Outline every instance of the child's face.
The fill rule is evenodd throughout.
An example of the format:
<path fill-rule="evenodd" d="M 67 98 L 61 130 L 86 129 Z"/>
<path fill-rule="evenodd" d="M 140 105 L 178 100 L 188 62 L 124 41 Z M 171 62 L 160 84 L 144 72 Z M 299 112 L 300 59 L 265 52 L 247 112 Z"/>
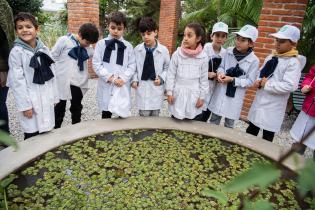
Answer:
<path fill-rule="evenodd" d="M 275 45 L 277 53 L 282 54 L 287 52 L 293 49 L 296 45 L 296 44 L 287 39 L 280 39 L 276 38 L 276 47 Z"/>
<path fill-rule="evenodd" d="M 16 22 L 16 35 L 22 40 L 28 44 L 32 45 L 31 44 L 36 40 L 37 33 L 39 31 L 35 27 L 30 20 L 26 20 L 22 21 L 20 20 Z"/>
<path fill-rule="evenodd" d="M 252 42 L 247 38 L 237 35 L 235 41 L 235 46 L 238 51 L 242 53 L 246 53 L 250 47 L 253 47 L 253 42 Z"/>
<path fill-rule="evenodd" d="M 216 45 L 221 47 L 225 42 L 227 38 L 227 34 L 223 32 L 216 32 L 212 34 L 211 37 L 212 43 Z"/>
<path fill-rule="evenodd" d="M 109 33 L 112 37 L 116 39 L 120 39 L 123 35 L 125 28 L 123 24 L 122 23 L 118 25 L 114 22 L 110 22 L 109 26 L 108 27 Z"/>
<path fill-rule="evenodd" d="M 192 28 L 186 27 L 184 31 L 184 35 L 183 39 L 182 44 L 185 48 L 192 49 L 196 49 L 198 43 L 200 42 L 201 38 L 202 37 L 197 37 L 195 32 Z"/>
<path fill-rule="evenodd" d="M 156 42 L 155 43 L 155 39 L 157 35 L 157 30 L 153 31 L 147 31 L 143 33 L 141 33 L 141 36 L 144 43 L 145 43 L 147 47 L 154 47 Z"/>

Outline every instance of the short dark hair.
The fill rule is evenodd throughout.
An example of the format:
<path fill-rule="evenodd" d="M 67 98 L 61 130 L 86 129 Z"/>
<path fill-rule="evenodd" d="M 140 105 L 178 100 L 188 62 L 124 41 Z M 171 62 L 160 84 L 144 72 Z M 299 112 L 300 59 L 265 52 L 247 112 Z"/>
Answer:
<path fill-rule="evenodd" d="M 126 29 L 127 25 L 127 22 L 125 14 L 119 11 L 115 11 L 117 12 L 112 12 L 108 17 L 107 22 L 109 26 L 110 22 L 113 22 L 117 24 L 118 25 L 123 24 Z"/>
<path fill-rule="evenodd" d="M 203 47 L 206 41 L 206 36 L 205 27 L 204 27 L 198 23 L 190 23 L 185 26 L 192 29 L 193 29 L 197 37 L 201 37 L 201 39 L 199 43 L 198 44 L 200 43 Z"/>
<path fill-rule="evenodd" d="M 251 38 L 244 37 L 237 34 L 236 33 L 236 37 L 242 37 L 248 40 L 249 43 L 252 44 L 254 43 Z"/>
<path fill-rule="evenodd" d="M 37 28 L 38 30 L 38 23 L 36 19 L 32 14 L 25 12 L 20 12 L 15 16 L 14 21 L 14 26 L 16 30 L 17 22 L 20 21 L 24 21 L 28 20 L 32 23 L 36 30 Z"/>
<path fill-rule="evenodd" d="M 99 36 L 99 32 L 95 24 L 91 23 L 84 23 L 84 24 L 80 26 L 79 30 L 79 34 L 81 37 L 81 38 L 86 40 L 94 44 L 95 43 L 98 41 Z"/>
<path fill-rule="evenodd" d="M 141 18 L 141 19 L 139 23 L 138 28 L 141 33 L 145 33 L 143 32 L 149 31 L 149 32 L 157 30 L 157 25 L 155 21 L 154 21 L 152 17 L 145 17 Z"/>

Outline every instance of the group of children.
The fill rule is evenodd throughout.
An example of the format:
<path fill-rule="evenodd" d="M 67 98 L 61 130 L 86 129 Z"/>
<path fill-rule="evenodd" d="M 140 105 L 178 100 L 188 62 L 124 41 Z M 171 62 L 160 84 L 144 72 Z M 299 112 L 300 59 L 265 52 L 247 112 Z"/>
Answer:
<path fill-rule="evenodd" d="M 305 63 L 305 58 L 301 56 L 295 48 L 300 36 L 300 30 L 294 26 L 285 25 L 277 33 L 271 34 L 276 40 L 276 50 L 267 58 L 259 72 L 259 60 L 253 50 L 254 44 L 258 36 L 258 30 L 254 26 L 246 25 L 236 32 L 235 47 L 223 48 L 228 35 L 228 26 L 222 22 L 215 23 L 210 36 L 212 43 L 206 43 L 206 31 L 199 23 L 190 23 L 185 28 L 182 44 L 173 54 L 170 60 L 168 49 L 157 40 L 157 25 L 153 19 L 149 17 L 142 18 L 139 24 L 139 29 L 143 42 L 134 48 L 123 37 L 126 26 L 126 16 L 120 12 L 112 12 L 108 19 L 109 36 L 98 41 L 99 35 L 96 26 L 90 23 L 83 24 L 80 28 L 78 34 L 69 34 L 59 38 L 51 52 L 45 46 L 37 36 L 38 26 L 34 17 L 27 13 L 19 13 L 14 20 L 16 33 L 18 37 L 10 54 L 9 61 L 10 68 L 7 85 L 11 88 L 16 100 L 21 124 L 27 138 L 61 126 L 65 113 L 66 101 L 71 100 L 70 110 L 73 124 L 81 122 L 82 98 L 88 87 L 87 59 L 92 58 L 93 68 L 98 76 L 97 97 L 98 106 L 102 111 L 102 118 L 111 118 L 113 113 L 123 117 L 120 113 L 128 113 L 130 106 L 130 94 L 131 86 L 136 92 L 136 103 L 140 116 L 158 116 L 162 106 L 165 92 L 169 106 L 169 111 L 172 117 L 178 119 L 190 119 L 213 123 L 219 125 L 223 116 L 225 127 L 234 128 L 234 122 L 239 119 L 247 87 L 257 86 L 257 93 L 248 115 L 249 125 L 246 132 L 255 136 L 263 128 L 263 138 L 272 142 L 275 132 L 279 131 L 284 117 L 287 100 L 291 92 L 297 89 L 300 76 Z M 304 106 L 302 120 L 307 121 L 307 116 L 311 116 L 312 124 L 315 124 L 312 106 L 314 101 L 310 104 Z M 313 82 L 304 84 L 302 91 L 313 96 L 315 93 L 312 89 L 315 69 L 309 79 Z M 96 42 L 95 50 L 90 46 Z M 113 97 L 120 98 L 113 102 Z M 299 127 L 293 130 L 306 129 Z M 301 138 L 300 134 L 295 138 Z"/>

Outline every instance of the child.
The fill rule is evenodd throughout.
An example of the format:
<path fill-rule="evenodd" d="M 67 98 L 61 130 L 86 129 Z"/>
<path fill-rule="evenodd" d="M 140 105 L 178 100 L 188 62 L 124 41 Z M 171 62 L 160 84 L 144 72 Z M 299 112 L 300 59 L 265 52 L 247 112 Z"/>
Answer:
<path fill-rule="evenodd" d="M 256 136 L 258 135 L 260 129 L 263 129 L 263 138 L 269 141 L 273 141 L 275 132 L 279 132 L 284 117 L 288 99 L 291 93 L 297 89 L 300 76 L 301 76 L 301 71 L 305 64 L 305 59 L 303 56 L 299 56 L 297 50 L 295 50 L 296 45 L 300 37 L 300 30 L 294 26 L 289 25 L 285 25 L 276 33 L 270 35 L 276 38 L 276 52 L 266 58 L 262 69 L 261 69 L 259 77 L 254 86 L 258 87 L 255 98 L 248 114 L 249 125 L 246 132 Z"/>
<path fill-rule="evenodd" d="M 136 59 L 137 66 L 137 70 L 134 76 L 133 80 L 132 87 L 136 89 L 137 105 L 139 112 L 140 116 L 159 116 L 160 109 L 162 108 L 164 95 L 164 83 L 166 75 L 167 70 L 169 66 L 169 62 L 170 58 L 168 49 L 164 45 L 160 44 L 156 38 L 157 34 L 157 26 L 154 20 L 150 17 L 145 17 L 140 20 L 139 29 L 143 42 L 136 47 L 134 51 Z"/>
<path fill-rule="evenodd" d="M 253 50 L 254 43 L 258 36 L 258 30 L 253 26 L 249 25 L 245 25 L 236 33 L 235 47 L 229 47 L 218 70 L 218 83 L 216 86 L 209 105 L 208 108 L 212 113 L 210 120 L 210 123 L 219 125 L 222 117 L 225 117 L 225 121 L 224 126 L 230 128 L 234 128 L 234 121 L 239 119 L 246 90 L 246 88 L 251 86 L 254 82 L 258 70 L 259 60 L 254 53 Z"/>
<path fill-rule="evenodd" d="M 43 132 L 49 131 L 54 128 L 54 104 L 59 103 L 58 92 L 52 66 L 53 61 L 50 55 L 48 48 L 37 38 L 38 26 L 35 17 L 28 13 L 24 13 L 20 12 L 15 18 L 14 21 L 17 38 L 14 42 L 14 46 L 9 55 L 9 69 L 7 86 L 11 88 L 16 101 L 16 105 L 18 110 L 18 115 L 24 135 L 24 140 Z"/>
<path fill-rule="evenodd" d="M 108 24 L 109 35 L 108 37 L 97 42 L 93 59 L 93 66 L 96 73 L 99 77 L 97 91 L 97 98 L 99 107 L 102 111 L 102 118 L 111 118 L 112 114 L 108 109 L 109 102 L 114 85 L 118 87 L 125 85 L 130 89 L 130 81 L 132 77 L 135 72 L 136 66 L 135 58 L 132 45 L 128 41 L 124 40 L 123 35 L 124 31 L 126 27 L 126 18 L 124 14 L 120 12 L 114 12 L 109 15 L 108 21 L 109 25 Z M 123 100 L 131 101 L 130 97 Z"/>
<path fill-rule="evenodd" d="M 60 102 L 55 107 L 55 128 L 60 128 L 64 118 L 67 100 L 70 100 L 71 104 L 70 110 L 72 118 L 72 125 L 81 122 L 81 112 L 83 107 L 81 103 L 84 95 L 88 89 L 88 73 L 87 60 L 93 55 L 93 49 L 90 45 L 95 43 L 98 41 L 99 33 L 97 27 L 91 23 L 84 23 L 79 29 L 78 35 L 69 33 L 65 36 L 59 38 L 52 50 L 52 55 L 56 63 L 56 75 L 59 91 Z"/>
<path fill-rule="evenodd" d="M 208 108 L 209 103 L 211 99 L 216 83 L 217 70 L 221 63 L 222 59 L 226 53 L 226 49 L 221 46 L 225 43 L 228 33 L 228 25 L 222 22 L 217 22 L 217 23 L 213 25 L 212 32 L 210 36 L 212 43 L 207 43 L 204 48 L 204 50 L 208 57 L 209 61 L 208 75 L 209 87 L 209 91 L 206 97 L 205 104 L 202 114 L 197 117 L 199 121 L 207 122 L 210 116 L 211 112 Z"/>
<path fill-rule="evenodd" d="M 315 125 L 315 106 L 314 102 L 315 92 L 315 64 L 310 70 L 310 71 L 306 76 L 301 85 L 301 92 L 305 94 L 306 94 L 306 96 L 303 103 L 302 109 L 290 131 L 290 133 L 293 139 L 297 142 L 301 140 Z M 304 142 L 303 148 L 299 151 L 303 155 L 307 146 L 313 150 L 315 149 L 315 133 L 312 133 L 308 138 L 308 140 Z M 313 153 L 313 158 L 315 161 L 315 150 Z"/>
<path fill-rule="evenodd" d="M 185 27 L 183 40 L 181 45 L 172 56 L 169 68 L 167 74 L 166 82 L 167 100 L 169 104 L 169 110 L 173 117 L 180 119 L 193 119 L 202 112 L 202 109 L 204 105 L 204 101 L 209 89 L 208 78 L 208 58 L 203 50 L 203 46 L 205 42 L 205 32 L 202 26 L 197 23 L 190 23 Z"/>

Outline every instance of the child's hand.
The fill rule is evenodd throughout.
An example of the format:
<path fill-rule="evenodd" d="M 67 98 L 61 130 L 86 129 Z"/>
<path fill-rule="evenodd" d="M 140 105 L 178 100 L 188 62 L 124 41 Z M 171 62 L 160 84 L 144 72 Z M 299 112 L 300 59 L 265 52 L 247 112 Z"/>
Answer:
<path fill-rule="evenodd" d="M 269 78 L 264 77 L 261 79 L 260 86 L 263 87 L 264 87 L 268 79 Z"/>
<path fill-rule="evenodd" d="M 108 80 L 108 83 L 113 83 L 115 77 L 114 76 L 113 74 Z"/>
<path fill-rule="evenodd" d="M 31 109 L 29 110 L 23 111 L 23 115 L 28 118 L 31 119 L 33 115 L 33 109 Z"/>
<path fill-rule="evenodd" d="M 222 79 L 223 83 L 229 83 L 233 81 L 234 77 L 227 76 L 225 75 Z"/>
<path fill-rule="evenodd" d="M 203 99 L 199 99 L 199 97 L 196 104 L 196 108 L 199 108 L 203 106 L 204 102 L 204 100 Z"/>
<path fill-rule="evenodd" d="M 217 75 L 215 72 L 208 72 L 208 78 L 211 79 L 215 78 Z"/>
<path fill-rule="evenodd" d="M 253 85 L 253 87 L 258 88 L 262 87 L 261 86 L 261 80 L 256 80 Z"/>
<path fill-rule="evenodd" d="M 114 85 L 116 85 L 118 87 L 122 87 L 125 83 L 121 78 L 117 78 L 119 79 L 114 80 Z"/>
<path fill-rule="evenodd" d="M 159 86 L 161 83 L 160 77 L 158 76 L 157 76 L 154 81 L 154 85 L 157 86 Z"/>
<path fill-rule="evenodd" d="M 225 75 L 221 73 L 217 73 L 217 78 L 220 83 L 224 83 L 223 79 L 225 78 Z"/>
<path fill-rule="evenodd" d="M 139 88 L 138 87 L 138 82 L 132 82 L 131 87 L 135 89 Z"/>
<path fill-rule="evenodd" d="M 301 92 L 305 94 L 309 92 L 312 88 L 310 85 L 305 85 L 301 90 Z"/>
<path fill-rule="evenodd" d="M 167 95 L 167 100 L 170 105 L 172 105 L 174 101 L 174 99 L 172 95 Z"/>

